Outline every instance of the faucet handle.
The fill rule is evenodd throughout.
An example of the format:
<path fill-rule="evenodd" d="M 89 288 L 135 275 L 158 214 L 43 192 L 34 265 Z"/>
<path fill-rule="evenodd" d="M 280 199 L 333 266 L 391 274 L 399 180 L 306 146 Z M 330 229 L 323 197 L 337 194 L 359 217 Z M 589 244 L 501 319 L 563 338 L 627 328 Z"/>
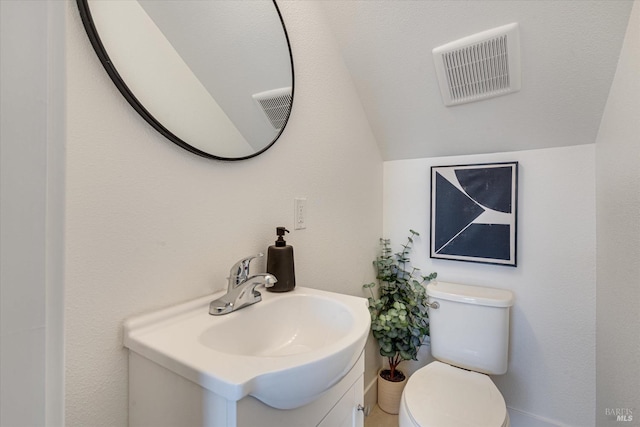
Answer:
<path fill-rule="evenodd" d="M 265 255 L 262 253 L 258 253 L 258 254 L 244 258 L 240 260 L 231 268 L 229 280 L 229 289 L 237 286 L 248 278 L 249 274 L 250 264 L 253 259 L 262 257 Z"/>
<path fill-rule="evenodd" d="M 265 288 L 269 288 L 274 286 L 277 281 L 278 281 L 276 277 L 268 273 L 264 275 L 264 282 Z"/>

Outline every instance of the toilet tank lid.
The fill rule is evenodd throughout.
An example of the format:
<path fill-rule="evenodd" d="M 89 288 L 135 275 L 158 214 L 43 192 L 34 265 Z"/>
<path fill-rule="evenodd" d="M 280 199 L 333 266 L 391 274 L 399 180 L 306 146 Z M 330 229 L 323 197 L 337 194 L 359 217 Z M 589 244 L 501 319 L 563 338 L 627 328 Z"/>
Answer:
<path fill-rule="evenodd" d="M 433 282 L 427 285 L 427 294 L 434 298 L 459 302 L 478 305 L 498 307 L 509 307 L 513 305 L 513 293 L 507 290 L 501 289 L 466 285 L 443 282 Z"/>

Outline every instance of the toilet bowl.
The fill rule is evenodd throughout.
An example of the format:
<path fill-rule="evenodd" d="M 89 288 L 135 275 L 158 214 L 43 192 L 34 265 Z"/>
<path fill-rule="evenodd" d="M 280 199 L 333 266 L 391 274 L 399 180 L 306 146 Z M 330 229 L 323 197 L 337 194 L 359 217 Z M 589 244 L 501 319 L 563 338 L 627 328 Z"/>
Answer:
<path fill-rule="evenodd" d="M 399 416 L 399 427 L 510 427 L 509 419 L 504 399 L 495 385 L 487 375 L 455 367 L 438 361 L 434 361 L 416 372 L 410 377 L 402 395 Z"/>

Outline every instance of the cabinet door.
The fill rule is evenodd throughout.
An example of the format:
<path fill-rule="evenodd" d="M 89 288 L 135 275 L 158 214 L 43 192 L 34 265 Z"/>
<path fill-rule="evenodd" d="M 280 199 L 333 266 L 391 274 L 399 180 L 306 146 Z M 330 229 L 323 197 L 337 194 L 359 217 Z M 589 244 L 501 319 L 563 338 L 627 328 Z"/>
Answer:
<path fill-rule="evenodd" d="M 364 404 L 364 395 L 363 397 L 364 383 L 362 374 L 350 389 L 349 389 L 320 423 L 318 427 L 364 427 L 364 414 L 362 410 L 358 410 L 358 406 Z"/>

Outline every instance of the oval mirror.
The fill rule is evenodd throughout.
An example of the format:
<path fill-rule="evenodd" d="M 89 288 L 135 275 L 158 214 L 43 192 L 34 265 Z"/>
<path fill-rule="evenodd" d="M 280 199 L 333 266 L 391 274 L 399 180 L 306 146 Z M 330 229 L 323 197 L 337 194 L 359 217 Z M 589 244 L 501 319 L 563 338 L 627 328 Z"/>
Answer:
<path fill-rule="evenodd" d="M 287 123 L 293 99 L 293 62 L 288 38 L 280 12 L 274 0 L 235 1 L 231 0 L 77 0 L 82 20 L 92 45 L 107 72 L 123 96 L 146 121 L 171 141 L 192 152 L 205 157 L 226 160 L 238 160 L 253 157 L 265 151 L 276 141 Z"/>

